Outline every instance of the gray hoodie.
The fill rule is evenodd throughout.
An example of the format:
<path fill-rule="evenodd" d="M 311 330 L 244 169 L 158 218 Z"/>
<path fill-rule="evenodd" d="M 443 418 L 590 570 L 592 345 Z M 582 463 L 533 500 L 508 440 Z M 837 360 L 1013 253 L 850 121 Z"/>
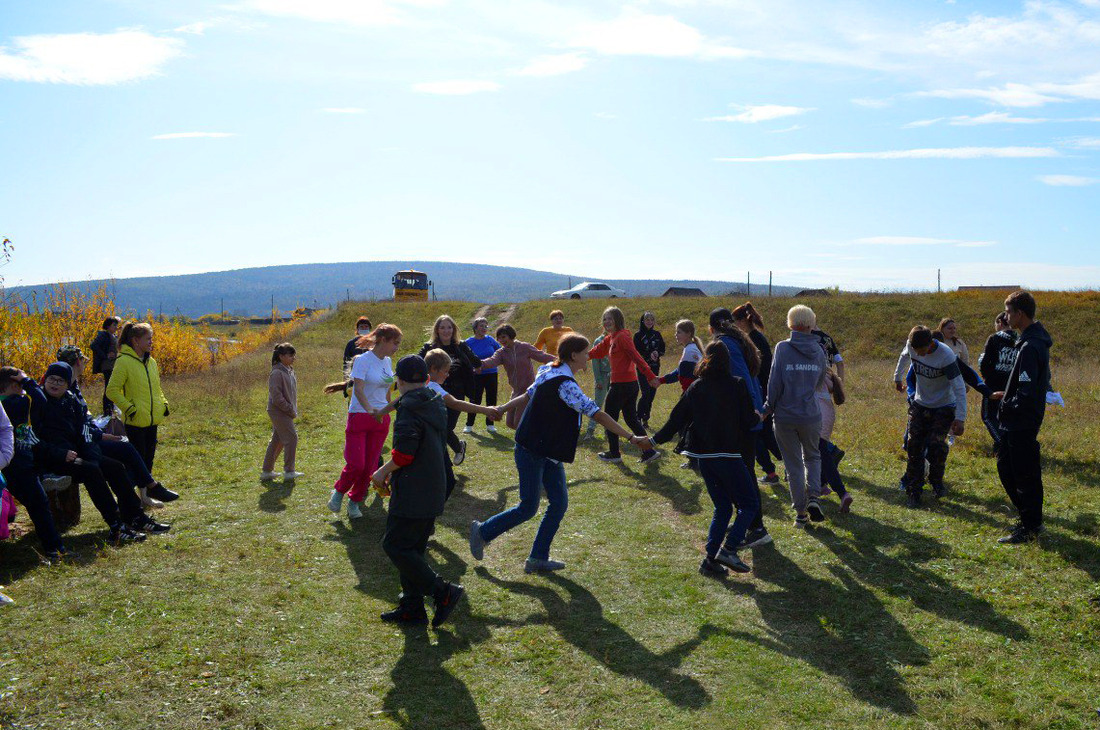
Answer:
<path fill-rule="evenodd" d="M 792 331 L 790 339 L 779 342 L 776 346 L 769 379 L 765 412 L 772 411 L 776 423 L 801 424 L 811 423 L 821 419 L 820 406 L 814 392 L 822 385 L 827 373 L 827 358 L 818 338 L 812 334 Z"/>
<path fill-rule="evenodd" d="M 934 409 L 955 406 L 955 420 L 965 421 L 967 412 L 966 386 L 961 375 L 957 357 L 954 351 L 943 343 L 933 340 L 935 348 L 926 355 L 918 355 L 908 343 L 900 355 L 895 373 L 895 382 L 903 382 L 910 363 L 916 375 L 916 391 L 914 402 L 924 407 Z"/>

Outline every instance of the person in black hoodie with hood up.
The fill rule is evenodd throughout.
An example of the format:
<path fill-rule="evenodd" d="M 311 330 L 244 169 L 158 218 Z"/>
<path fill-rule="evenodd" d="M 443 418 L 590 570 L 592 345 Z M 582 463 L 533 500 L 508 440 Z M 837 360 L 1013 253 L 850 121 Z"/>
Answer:
<path fill-rule="evenodd" d="M 633 336 L 635 348 L 646 361 L 655 374 L 660 372 L 660 359 L 665 354 L 666 346 L 661 333 L 655 329 L 655 314 L 647 311 L 641 316 L 639 329 Z M 652 387 L 643 375 L 639 372 L 638 377 L 640 392 L 640 396 L 637 408 L 638 417 L 643 426 L 647 429 L 656 392 L 656 388 Z"/>
<path fill-rule="evenodd" d="M 1005 311 L 1009 325 L 1020 333 L 1015 346 L 1016 355 L 1004 390 L 992 393 L 991 400 L 1000 402 L 999 412 L 1001 443 L 997 458 L 998 473 L 1003 486 L 1019 515 L 1019 521 L 1009 535 L 999 539 L 1001 543 L 1018 544 L 1035 540 L 1042 530 L 1043 491 L 1039 445 L 1037 436 L 1045 414 L 1046 396 L 1050 388 L 1049 352 L 1053 340 L 1039 321 L 1035 320 L 1036 304 L 1032 295 L 1025 291 L 1016 291 L 1005 300 Z"/>
<path fill-rule="evenodd" d="M 979 357 L 979 371 L 982 378 L 992 392 L 1003 391 L 1007 385 L 1009 375 L 1016 356 L 1015 346 L 1017 339 L 1016 334 L 1009 325 L 1007 314 L 1002 311 L 995 317 L 995 331 L 987 340 L 983 352 Z M 999 404 L 991 400 L 987 397 L 983 397 L 981 412 L 982 420 L 992 438 L 995 452 L 999 449 L 1001 438 L 999 420 Z"/>

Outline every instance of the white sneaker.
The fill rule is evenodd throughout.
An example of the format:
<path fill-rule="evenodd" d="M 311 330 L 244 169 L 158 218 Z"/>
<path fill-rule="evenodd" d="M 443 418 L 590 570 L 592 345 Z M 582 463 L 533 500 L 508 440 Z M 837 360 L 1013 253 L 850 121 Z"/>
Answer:
<path fill-rule="evenodd" d="M 472 426 L 468 425 L 464 427 L 462 432 L 465 434 L 469 434 L 474 432 L 474 430 Z"/>
<path fill-rule="evenodd" d="M 360 508 L 360 503 L 349 500 L 348 504 L 347 513 L 349 518 L 354 519 L 362 518 L 363 514 Z"/>
<path fill-rule="evenodd" d="M 260 476 L 260 480 L 263 481 L 276 479 L 279 477 L 279 473 L 272 471 L 261 471 Z"/>
<path fill-rule="evenodd" d="M 465 458 L 467 449 L 467 441 L 460 441 L 460 448 L 454 455 L 452 459 L 452 465 L 457 466 L 462 464 Z"/>
<path fill-rule="evenodd" d="M 290 471 L 282 473 L 282 478 L 285 480 L 294 480 L 297 478 L 304 476 L 304 473 L 296 471 Z"/>
<path fill-rule="evenodd" d="M 160 509 L 164 507 L 164 502 L 148 496 L 146 488 L 140 488 L 141 502 L 144 508 L 149 509 Z"/>
<path fill-rule="evenodd" d="M 0 592 L 0 606 L 10 605 L 14 605 L 15 601 L 8 596 Z"/>
<path fill-rule="evenodd" d="M 328 508 L 333 512 L 337 514 L 341 511 L 344 495 L 333 489 L 332 494 L 327 504 Z"/>
<path fill-rule="evenodd" d="M 489 424 L 486 428 L 487 432 L 491 434 L 496 434 L 497 430 L 495 426 L 491 424 Z"/>

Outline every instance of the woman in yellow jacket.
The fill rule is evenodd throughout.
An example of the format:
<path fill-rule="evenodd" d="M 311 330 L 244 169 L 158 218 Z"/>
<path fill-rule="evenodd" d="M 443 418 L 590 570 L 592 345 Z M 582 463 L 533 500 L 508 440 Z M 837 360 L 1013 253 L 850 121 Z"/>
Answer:
<path fill-rule="evenodd" d="M 148 469 L 152 472 L 157 442 L 157 427 L 169 413 L 168 403 L 161 389 L 158 366 L 151 354 L 153 343 L 153 331 L 150 324 L 129 322 L 123 328 L 119 337 L 120 349 L 106 392 L 107 397 L 121 409 L 128 439 L 141 456 Z M 162 487 L 169 494 L 151 495 L 162 501 L 172 501 L 179 496 Z"/>

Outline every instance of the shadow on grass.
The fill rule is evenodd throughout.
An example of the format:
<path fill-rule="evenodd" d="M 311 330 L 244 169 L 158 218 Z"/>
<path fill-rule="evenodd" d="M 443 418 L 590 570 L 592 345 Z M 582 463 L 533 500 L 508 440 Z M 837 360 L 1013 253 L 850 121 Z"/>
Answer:
<path fill-rule="evenodd" d="M 693 515 L 701 512 L 700 496 L 703 491 L 702 480 L 695 473 L 691 472 L 690 486 L 684 486 L 678 479 L 661 473 L 658 462 L 651 462 L 643 466 L 641 474 L 623 463 L 613 465 L 626 477 L 635 479 L 639 488 L 645 491 L 652 492 L 666 499 L 677 512 L 684 515 Z M 624 452 L 624 459 L 629 458 Z"/>
<path fill-rule="evenodd" d="M 41 550 L 41 544 L 33 528 L 17 539 L 5 541 L 0 547 L 0 584 L 9 585 L 15 583 L 36 568 L 49 568 L 43 562 L 44 554 Z M 109 548 L 107 541 L 107 529 L 105 525 L 101 531 L 76 535 L 62 535 L 63 541 L 68 553 L 64 561 L 70 565 L 89 565 L 95 561 L 96 555 L 101 549 L 127 549 L 127 547 Z"/>
<path fill-rule="evenodd" d="M 295 480 L 268 480 L 261 483 L 265 490 L 260 494 L 258 505 L 262 511 L 270 513 L 278 513 L 286 510 L 287 506 L 285 502 L 291 496 L 295 486 Z"/>
<path fill-rule="evenodd" d="M 699 709 L 710 703 L 711 697 L 697 680 L 676 671 L 686 658 L 709 636 L 729 633 L 709 624 L 702 625 L 695 636 L 660 654 L 653 652 L 635 639 L 621 627 L 604 617 L 602 606 L 593 594 L 578 584 L 557 574 L 547 574 L 544 579 L 566 591 L 566 597 L 550 586 L 518 581 L 510 581 L 494 577 L 480 565 L 474 572 L 490 583 L 514 593 L 529 596 L 542 603 L 545 609 L 545 616 L 534 616 L 525 623 L 545 623 L 553 627 L 563 639 L 619 675 L 642 681 L 661 693 L 671 703 L 684 709 Z"/>
<path fill-rule="evenodd" d="M 917 706 L 907 692 L 895 665 L 921 666 L 928 662 L 929 654 L 889 612 L 874 595 L 846 572 L 838 568 L 831 570 L 842 585 L 811 576 L 777 550 L 755 550 L 753 566 L 757 578 L 779 587 L 778 591 L 756 591 L 752 594 L 769 633 L 766 637 L 744 632 L 731 632 L 732 636 L 806 663 L 842 681 L 854 697 L 866 703 L 904 715 L 916 714 Z"/>

